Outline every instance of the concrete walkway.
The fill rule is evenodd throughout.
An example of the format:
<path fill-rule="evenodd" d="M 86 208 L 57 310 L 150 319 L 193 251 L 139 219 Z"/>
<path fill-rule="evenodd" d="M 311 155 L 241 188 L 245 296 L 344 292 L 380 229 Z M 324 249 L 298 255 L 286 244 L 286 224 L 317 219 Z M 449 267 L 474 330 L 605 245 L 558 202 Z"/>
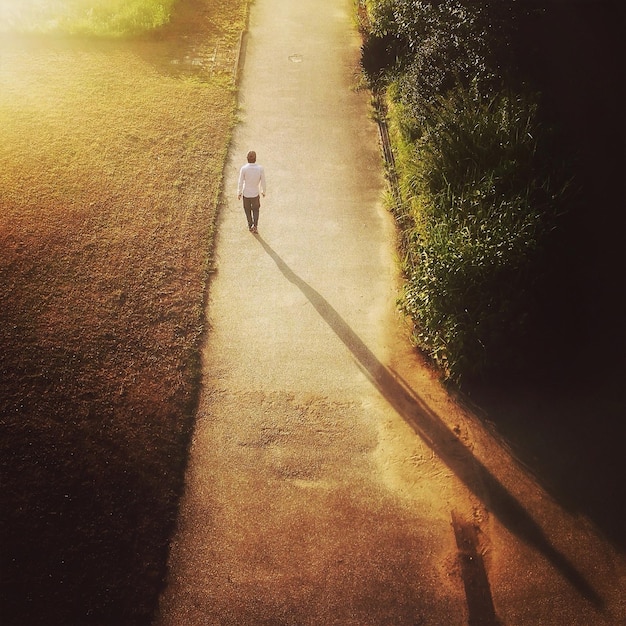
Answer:
<path fill-rule="evenodd" d="M 356 91 L 359 42 L 352 26 L 350 0 L 259 0 L 253 4 L 246 44 L 240 100 L 242 120 L 236 130 L 224 185 L 230 194 L 219 225 L 216 278 L 211 283 L 208 315 L 211 328 L 204 357 L 205 381 L 177 538 L 173 546 L 171 584 L 162 602 L 162 624 L 419 624 L 419 615 L 441 616 L 439 624 L 463 624 L 464 600 L 462 586 L 451 580 L 442 564 L 455 549 L 444 491 L 435 494 L 427 483 L 416 496 L 403 483 L 412 463 L 432 466 L 433 456 L 381 395 L 372 379 L 386 360 L 391 330 L 397 327 L 393 233 L 390 218 L 382 206 L 383 178 L 375 123 L 370 119 L 368 93 Z M 255 149 L 267 172 L 268 194 L 262 203 L 259 235 L 249 234 L 236 192 L 237 174 L 248 149 Z"/>
<path fill-rule="evenodd" d="M 159 626 L 227 625 L 447 625 L 495 623 L 486 580 L 472 598 L 471 575 L 458 559 L 459 519 L 483 531 L 474 547 L 498 585 L 497 608 L 512 618 L 508 623 L 604 623 L 593 587 L 565 555 L 567 541 L 557 550 L 526 510 L 536 505 L 545 512 L 545 498 L 464 412 L 452 403 L 412 353 L 395 308 L 397 278 L 392 221 L 382 206 L 383 181 L 376 126 L 370 117 L 367 93 L 355 91 L 360 45 L 351 20 L 352 0 L 256 0 L 252 7 L 241 85 L 241 121 L 235 132 L 225 183 L 229 194 L 219 225 L 216 275 L 211 285 L 208 312 L 210 330 L 204 355 L 204 383 L 177 534 L 172 545 L 169 583 L 160 603 Z M 249 234 L 236 192 L 237 172 L 251 148 L 267 171 L 268 195 L 263 202 L 258 235 Z M 569 521 L 551 509 L 547 516 L 572 545 L 580 545 Z M 528 611 L 527 581 L 542 600 Z M 520 587 L 509 582 L 519 573 L 530 578 Z M 545 621 L 557 611 L 569 622 Z M 491 493 L 490 514 L 482 502 Z"/>

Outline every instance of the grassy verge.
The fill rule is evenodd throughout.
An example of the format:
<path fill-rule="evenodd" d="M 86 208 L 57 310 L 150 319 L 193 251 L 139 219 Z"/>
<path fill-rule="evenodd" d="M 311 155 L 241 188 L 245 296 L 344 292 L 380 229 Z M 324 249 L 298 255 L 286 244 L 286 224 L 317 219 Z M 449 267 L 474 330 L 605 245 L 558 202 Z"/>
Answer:
<path fill-rule="evenodd" d="M 42 3 L 35 0 L 6 1 L 0 0 L 0 32 L 75 34 L 92 36 L 119 37 L 144 32 L 166 25 L 170 19 L 174 0 L 51 0 Z"/>
<path fill-rule="evenodd" d="M 160 40 L 92 44 L 86 40 L 15 38 L 2 42 L 0 73 L 0 120 L 4 135 L 0 147 L 0 459 L 2 487 L 0 615 L 4 624 L 148 624 L 164 577 L 168 543 L 176 515 L 200 373 L 199 350 L 204 328 L 203 312 L 214 225 L 226 152 L 235 113 L 235 94 L 230 77 L 239 33 L 245 22 L 247 0 L 224 0 L 219 3 L 182 0 Z M 177 60 L 190 56 L 206 59 L 218 49 L 223 63 L 184 65 Z"/>

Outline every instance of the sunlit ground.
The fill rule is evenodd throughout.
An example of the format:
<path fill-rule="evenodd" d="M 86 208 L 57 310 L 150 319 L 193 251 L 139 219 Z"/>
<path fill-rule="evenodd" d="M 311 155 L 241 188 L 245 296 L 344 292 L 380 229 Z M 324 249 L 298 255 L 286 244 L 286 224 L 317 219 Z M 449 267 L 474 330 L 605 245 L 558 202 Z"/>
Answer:
<path fill-rule="evenodd" d="M 0 539 L 3 581 L 0 587 L 1 624 L 147 624 L 165 569 L 163 546 L 168 545 L 183 464 L 202 319 L 209 242 L 234 112 L 232 69 L 245 14 L 244 0 L 181 1 L 165 36 L 121 38 L 85 33 L 77 37 L 65 26 L 40 34 L 45 26 L 83 17 L 87 1 L 0 0 L 0 157 L 0 457 L 2 528 Z M 155 2 L 89 2 L 96 8 L 156 7 Z M 22 23 L 23 31 L 7 32 L 10 16 L 13 27 Z"/>
<path fill-rule="evenodd" d="M 78 34 L 104 36 L 121 36 L 155 28 L 168 22 L 173 0 L 0 0 L 0 32 L 47 33 Z"/>
<path fill-rule="evenodd" d="M 79 0 L 64 2 L 57 0 L 0 0 L 0 29 L 4 32 L 13 30 L 20 31 L 39 31 L 43 32 L 55 30 L 73 17 L 77 18 L 88 15 L 88 8 L 86 2 Z"/>

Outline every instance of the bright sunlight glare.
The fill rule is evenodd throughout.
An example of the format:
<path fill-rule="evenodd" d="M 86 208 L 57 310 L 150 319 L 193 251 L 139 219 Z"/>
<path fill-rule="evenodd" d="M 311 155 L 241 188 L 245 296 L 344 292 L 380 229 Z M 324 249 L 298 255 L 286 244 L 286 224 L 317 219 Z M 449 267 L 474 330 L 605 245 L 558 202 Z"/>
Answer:
<path fill-rule="evenodd" d="M 155 28 L 168 22 L 174 0 L 0 0 L 0 32 L 80 34 L 102 36 L 122 36 Z"/>
<path fill-rule="evenodd" d="M 59 0 L 0 0 L 0 32 L 15 31 L 42 31 L 53 30 L 58 24 L 72 9 L 71 5 L 80 4 L 75 2 L 63 2 Z"/>

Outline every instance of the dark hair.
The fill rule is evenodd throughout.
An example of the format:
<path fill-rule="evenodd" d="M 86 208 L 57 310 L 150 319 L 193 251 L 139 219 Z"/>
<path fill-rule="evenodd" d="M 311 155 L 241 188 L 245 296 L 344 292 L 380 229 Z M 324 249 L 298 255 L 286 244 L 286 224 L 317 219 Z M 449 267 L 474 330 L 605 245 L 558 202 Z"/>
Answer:
<path fill-rule="evenodd" d="M 249 151 L 247 155 L 247 161 L 250 163 L 255 163 L 256 161 L 256 152 L 254 151 Z"/>

